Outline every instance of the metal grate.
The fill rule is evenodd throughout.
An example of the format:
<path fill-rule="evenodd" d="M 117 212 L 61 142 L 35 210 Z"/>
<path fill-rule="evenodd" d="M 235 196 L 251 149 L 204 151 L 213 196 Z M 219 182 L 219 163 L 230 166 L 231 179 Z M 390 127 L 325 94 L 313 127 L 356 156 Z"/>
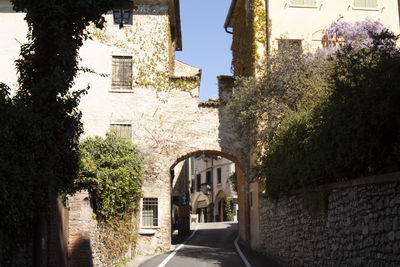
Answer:
<path fill-rule="evenodd" d="M 132 81 L 132 57 L 130 56 L 113 56 L 112 59 L 112 87 L 114 88 L 131 89 Z"/>
<path fill-rule="evenodd" d="M 143 198 L 143 202 L 142 219 L 142 226 L 158 226 L 158 198 Z"/>

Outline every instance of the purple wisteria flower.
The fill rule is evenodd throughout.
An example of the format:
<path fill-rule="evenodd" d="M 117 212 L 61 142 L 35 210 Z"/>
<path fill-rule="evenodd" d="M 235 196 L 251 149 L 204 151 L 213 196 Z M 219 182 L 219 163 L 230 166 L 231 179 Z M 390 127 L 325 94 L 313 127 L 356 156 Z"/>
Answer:
<path fill-rule="evenodd" d="M 347 22 L 343 21 L 339 22 L 334 22 L 326 29 L 324 37 L 322 43 L 324 48 L 330 50 L 335 50 L 343 46 L 350 46 L 354 49 L 365 48 L 371 47 L 373 44 L 373 36 L 377 36 L 389 30 L 378 20 L 376 22 L 369 19 L 365 19 L 367 20 L 356 22 L 354 24 Z"/>

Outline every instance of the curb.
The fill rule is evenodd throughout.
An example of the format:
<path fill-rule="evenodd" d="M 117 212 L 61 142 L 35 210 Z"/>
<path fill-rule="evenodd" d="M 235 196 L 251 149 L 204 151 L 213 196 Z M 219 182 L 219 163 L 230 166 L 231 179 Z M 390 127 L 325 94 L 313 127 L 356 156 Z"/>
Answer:
<path fill-rule="evenodd" d="M 235 249 L 236 247 L 237 252 L 242 260 L 246 267 L 251 267 L 251 265 L 247 260 L 240 248 L 237 242 L 238 240 L 238 236 L 234 241 Z"/>

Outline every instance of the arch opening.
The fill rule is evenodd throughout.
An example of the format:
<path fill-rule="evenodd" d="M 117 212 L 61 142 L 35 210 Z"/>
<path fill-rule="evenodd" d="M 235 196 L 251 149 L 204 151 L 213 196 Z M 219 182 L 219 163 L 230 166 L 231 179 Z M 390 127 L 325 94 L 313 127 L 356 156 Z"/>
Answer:
<path fill-rule="evenodd" d="M 190 225 L 193 223 L 202 223 L 227 221 L 228 219 L 237 220 L 238 204 L 238 195 L 234 188 L 237 188 L 236 181 L 232 179 L 237 176 L 237 172 L 241 170 L 241 165 L 237 158 L 229 154 L 220 151 L 206 150 L 198 150 L 187 154 L 178 158 L 170 167 L 171 177 L 171 210 L 175 214 L 171 214 L 172 236 L 186 234 L 190 231 Z M 232 216 L 228 218 L 226 205 L 228 197 L 230 199 Z"/>

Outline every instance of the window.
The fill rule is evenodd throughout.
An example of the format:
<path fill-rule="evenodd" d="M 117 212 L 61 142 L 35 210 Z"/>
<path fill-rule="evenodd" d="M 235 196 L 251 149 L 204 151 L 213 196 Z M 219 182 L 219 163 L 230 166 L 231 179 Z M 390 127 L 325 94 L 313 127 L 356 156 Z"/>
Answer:
<path fill-rule="evenodd" d="M 197 179 L 196 184 L 196 190 L 198 193 L 201 189 L 201 174 L 197 174 L 196 181 Z"/>
<path fill-rule="evenodd" d="M 158 198 L 143 198 L 143 202 L 142 219 L 142 226 L 149 226 L 151 227 L 158 226 Z"/>
<path fill-rule="evenodd" d="M 132 57 L 130 56 L 113 56 L 112 59 L 112 88 L 123 89 L 131 89 L 132 79 Z"/>
<path fill-rule="evenodd" d="M 249 196 L 249 201 L 250 207 L 253 207 L 253 193 L 251 190 Z"/>
<path fill-rule="evenodd" d="M 206 174 L 206 181 L 207 185 L 211 185 L 210 186 L 212 185 L 211 176 L 211 171 L 207 171 Z"/>
<path fill-rule="evenodd" d="M 132 9 L 114 9 L 113 12 L 114 24 L 122 26 L 125 25 L 132 25 Z"/>
<path fill-rule="evenodd" d="M 282 52 L 295 53 L 302 54 L 302 40 L 296 39 L 278 39 L 278 51 Z"/>
<path fill-rule="evenodd" d="M 376 9 L 378 7 L 377 2 L 377 0 L 354 0 L 354 7 L 357 8 L 371 8 Z"/>
<path fill-rule="evenodd" d="M 297 6 L 316 6 L 316 0 L 291 0 L 290 3 L 290 5 Z"/>
<path fill-rule="evenodd" d="M 131 139 L 132 137 L 131 125 L 129 124 L 111 124 L 110 127 L 110 132 L 114 133 L 119 137 L 123 139 Z"/>
<path fill-rule="evenodd" d="M 221 172 L 221 168 L 217 168 L 217 183 L 220 184 L 221 184 L 222 178 Z"/>

